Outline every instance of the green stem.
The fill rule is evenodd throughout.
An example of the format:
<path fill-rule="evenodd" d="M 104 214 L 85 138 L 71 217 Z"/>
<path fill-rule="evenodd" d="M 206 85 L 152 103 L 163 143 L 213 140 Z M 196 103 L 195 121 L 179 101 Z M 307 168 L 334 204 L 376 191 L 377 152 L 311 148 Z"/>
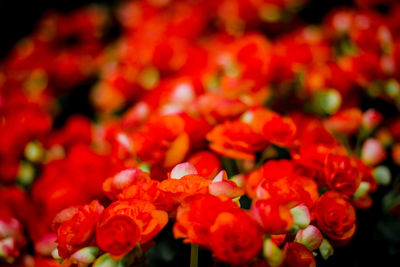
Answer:
<path fill-rule="evenodd" d="M 198 245 L 196 244 L 191 243 L 191 252 L 190 263 L 190 267 L 197 267 L 198 265 Z"/>

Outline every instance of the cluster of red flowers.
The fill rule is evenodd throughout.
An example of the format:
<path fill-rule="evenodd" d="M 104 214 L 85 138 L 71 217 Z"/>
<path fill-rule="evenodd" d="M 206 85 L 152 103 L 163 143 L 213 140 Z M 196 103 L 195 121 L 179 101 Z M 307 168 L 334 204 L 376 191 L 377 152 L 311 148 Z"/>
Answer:
<path fill-rule="evenodd" d="M 107 7 L 91 6 L 68 14 L 48 13 L 39 22 L 34 32 L 16 45 L 0 66 L 0 263 L 22 266 L 128 266 L 142 264 L 158 233 L 171 221 L 174 237 L 211 251 L 215 260 L 235 265 L 258 266 L 316 266 L 314 255 L 331 256 L 335 247 L 348 245 L 356 230 L 356 208 L 365 209 L 372 206 L 371 194 L 381 185 L 390 185 L 390 172 L 384 161 L 400 165 L 400 119 L 395 116 L 384 118 L 381 112 L 364 104 L 361 100 L 381 101 L 395 110 L 400 109 L 400 4 L 395 1 L 373 0 L 355 0 L 356 8 L 337 9 L 328 14 L 320 25 L 307 25 L 295 15 L 305 0 L 197 0 L 193 1 L 133 0 L 120 3 L 113 14 Z M 71 115 L 61 128 L 52 126 L 63 108 L 60 101 L 89 80 L 96 80 L 88 95 L 95 111 L 95 121 L 81 115 Z M 397 195 L 385 201 L 390 212 L 400 215 L 400 199 Z M 107 30 L 112 23 L 118 23 L 122 34 L 115 40 L 107 40 Z M 384 15 L 371 8 L 377 4 L 388 4 L 390 12 Z"/>

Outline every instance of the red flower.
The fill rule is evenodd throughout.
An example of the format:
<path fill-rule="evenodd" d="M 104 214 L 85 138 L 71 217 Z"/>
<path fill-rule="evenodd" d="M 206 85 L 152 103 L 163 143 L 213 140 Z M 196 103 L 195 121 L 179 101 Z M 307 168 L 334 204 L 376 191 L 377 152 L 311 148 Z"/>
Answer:
<path fill-rule="evenodd" d="M 265 179 L 270 180 L 276 180 L 280 178 L 285 177 L 293 173 L 294 169 L 292 162 L 287 160 L 269 160 L 264 164 L 262 168 L 257 169 L 248 174 L 246 180 L 245 186 L 246 192 L 250 197 L 255 198 L 256 196 L 256 190 L 259 184 Z"/>
<path fill-rule="evenodd" d="M 346 156 L 330 154 L 326 157 L 324 171 L 325 175 L 326 183 L 330 188 L 339 192 L 346 195 L 350 195 L 354 193 L 357 189 L 361 181 L 361 176 L 357 168 L 353 166 L 352 162 L 350 158 Z"/>
<path fill-rule="evenodd" d="M 256 200 L 252 205 L 251 209 L 251 213 L 253 216 L 263 228 L 264 232 L 269 234 L 276 233 L 281 233 L 285 232 L 290 229 L 293 225 L 293 217 L 290 211 L 287 207 L 276 202 L 272 198 L 267 200 Z"/>
<path fill-rule="evenodd" d="M 177 221 L 174 226 L 173 230 L 175 238 L 185 238 L 184 242 L 189 243 L 194 243 L 208 247 L 210 241 L 209 239 L 210 229 L 214 223 L 219 214 L 223 212 L 229 212 L 238 209 L 238 206 L 229 199 L 224 199 L 206 194 L 208 195 L 198 195 L 184 203 L 178 208 Z"/>
<path fill-rule="evenodd" d="M 216 126 L 212 131 L 208 133 L 207 138 L 211 143 L 210 148 L 218 153 L 228 157 L 237 159 L 254 160 L 254 152 L 258 151 L 264 148 L 268 144 L 261 135 L 256 133 L 251 129 L 250 125 L 244 122 L 240 121 L 236 121 L 230 122 L 228 121 L 224 123 Z"/>
<path fill-rule="evenodd" d="M 188 174 L 190 175 L 186 175 L 179 179 L 167 179 L 163 181 L 159 184 L 159 188 L 162 192 L 167 201 L 176 204 L 183 202 L 187 197 L 192 196 L 198 194 L 203 194 L 208 193 L 208 187 L 211 182 L 211 180 L 198 175 Z"/>
<path fill-rule="evenodd" d="M 272 115 L 263 125 L 263 134 L 266 139 L 270 142 L 275 144 L 279 146 L 287 147 L 293 145 L 296 134 L 296 127 L 294 123 L 291 118 L 283 117 L 276 115 Z"/>
<path fill-rule="evenodd" d="M 210 248 L 216 258 L 225 262 L 233 264 L 243 264 L 250 261 L 252 259 L 258 254 L 262 246 L 263 236 L 261 229 L 257 223 L 245 211 L 238 209 L 234 212 L 221 212 L 217 217 L 214 224 L 210 229 Z"/>
<path fill-rule="evenodd" d="M 355 220 L 356 222 L 356 216 L 354 207 L 348 202 L 340 196 L 337 192 L 333 191 L 329 191 L 323 194 L 317 203 L 316 210 L 316 216 L 318 228 L 330 239 L 334 242 L 335 245 L 345 245 L 351 238 L 354 235 L 356 227 Z"/>
<path fill-rule="evenodd" d="M 97 222 L 104 208 L 96 199 L 88 205 L 68 208 L 60 212 L 55 218 L 53 223 L 53 227 L 56 231 L 58 236 L 58 252 L 61 257 L 65 258 L 74 252 L 82 248 L 94 244 L 94 234 Z"/>
<path fill-rule="evenodd" d="M 154 238 L 168 222 L 168 217 L 167 213 L 156 209 L 154 205 L 147 201 L 132 199 L 130 200 L 120 200 L 115 202 L 105 209 L 97 225 L 96 234 L 97 245 L 104 251 L 110 253 L 113 257 L 120 258 L 134 248 L 138 243 L 143 244 Z"/>
<path fill-rule="evenodd" d="M 286 251 L 286 257 L 284 263 L 282 267 L 315 267 L 316 265 L 316 261 L 315 261 L 313 253 L 309 250 L 303 245 L 299 243 L 295 242 L 291 242 L 287 244 Z"/>
<path fill-rule="evenodd" d="M 150 180 L 150 176 L 146 173 L 138 169 L 126 169 L 105 180 L 103 184 L 103 190 L 110 199 L 115 200 L 117 195 L 123 191 L 124 189 L 132 184 L 138 183 Z"/>
<path fill-rule="evenodd" d="M 311 210 L 318 198 L 317 185 L 313 179 L 295 174 L 291 174 L 291 175 L 274 180 L 265 179 L 264 181 L 260 183 L 257 189 L 256 193 L 256 197 L 260 199 L 271 199 L 283 205 L 285 205 L 289 208 L 291 208 L 301 204 L 305 205 Z"/>
<path fill-rule="evenodd" d="M 233 99 L 226 98 L 218 94 L 211 93 L 207 93 L 200 96 L 196 103 L 197 108 L 200 114 L 204 116 L 207 120 L 213 123 L 217 122 L 221 122 L 230 119 L 234 119 L 241 115 L 246 109 L 247 105 L 240 100 L 235 98 Z"/>
<path fill-rule="evenodd" d="M 170 167 L 182 161 L 186 155 L 189 149 L 189 137 L 184 128 L 185 127 L 185 123 L 184 119 L 176 115 L 168 115 L 164 116 L 158 116 L 154 117 L 141 129 L 133 134 L 132 137 L 134 149 L 140 159 L 141 160 L 151 164 L 161 163 L 165 167 Z"/>

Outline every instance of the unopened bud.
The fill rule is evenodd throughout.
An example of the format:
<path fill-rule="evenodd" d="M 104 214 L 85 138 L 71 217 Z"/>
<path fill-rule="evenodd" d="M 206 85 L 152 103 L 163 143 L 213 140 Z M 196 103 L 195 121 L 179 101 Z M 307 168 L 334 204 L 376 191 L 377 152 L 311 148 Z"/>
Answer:
<path fill-rule="evenodd" d="M 327 259 L 334 254 L 334 250 L 332 246 L 327 239 L 324 238 L 322 241 L 320 246 L 319 249 L 320 252 L 322 257 L 326 260 Z"/>
<path fill-rule="evenodd" d="M 315 92 L 313 96 L 312 103 L 314 111 L 320 114 L 333 114 L 338 110 L 340 106 L 342 101 L 340 93 L 337 90 L 333 89 L 329 89 L 327 90 L 323 90 Z"/>
<path fill-rule="evenodd" d="M 23 229 L 21 224 L 18 220 L 14 218 L 11 218 L 7 220 L 0 219 L 0 237 L 3 238 L 11 236 L 17 237 L 22 235 L 23 233 Z"/>
<path fill-rule="evenodd" d="M 291 209 L 290 211 L 293 216 L 294 220 L 294 225 L 301 229 L 303 229 L 307 227 L 310 223 L 311 218 L 310 215 L 308 208 L 304 205 L 300 205 Z"/>
<path fill-rule="evenodd" d="M 36 141 L 32 141 L 28 143 L 25 148 L 25 157 L 30 161 L 35 163 L 40 162 L 43 160 L 44 156 L 44 149 L 40 142 Z"/>
<path fill-rule="evenodd" d="M 358 188 L 354 194 L 353 195 L 354 199 L 356 199 L 364 197 L 367 195 L 370 189 L 370 183 L 364 181 L 362 182 L 361 182 Z"/>
<path fill-rule="evenodd" d="M 273 267 L 281 265 L 285 257 L 285 255 L 279 247 L 269 238 L 264 241 L 263 248 L 263 254 L 269 265 Z"/>
<path fill-rule="evenodd" d="M 14 237 L 8 237 L 1 240 L 0 241 L 0 258 L 4 258 L 8 261 L 11 261 L 19 256 L 19 252 L 17 246 L 16 241 Z"/>
<path fill-rule="evenodd" d="M 58 262 L 62 262 L 63 259 L 59 256 L 58 250 L 56 247 L 51 253 L 51 255 L 53 258 L 54 259 L 58 261 Z"/>
<path fill-rule="evenodd" d="M 362 125 L 366 128 L 364 129 L 370 130 L 374 129 L 382 120 L 382 114 L 377 111 L 374 109 L 369 109 L 363 113 L 362 121 Z"/>
<path fill-rule="evenodd" d="M 114 260 L 110 257 L 110 254 L 106 253 L 101 256 L 94 262 L 93 267 L 120 267 L 119 262 Z"/>
<path fill-rule="evenodd" d="M 142 163 L 137 167 L 144 172 L 149 173 L 150 173 L 151 168 L 149 164 L 143 163 Z"/>
<path fill-rule="evenodd" d="M 386 94 L 392 98 L 396 98 L 400 93 L 400 86 L 396 79 L 391 79 L 386 83 L 385 88 L 385 90 Z"/>
<path fill-rule="evenodd" d="M 296 235 L 295 240 L 297 242 L 302 244 L 306 247 L 311 251 L 312 251 L 320 247 L 321 243 L 323 239 L 322 235 L 318 228 L 312 225 L 310 225 L 303 229 L 299 230 Z"/>
<path fill-rule="evenodd" d="M 80 263 L 88 264 L 93 263 L 96 259 L 99 253 L 99 249 L 97 247 L 93 246 L 91 247 L 86 247 L 79 250 L 72 254 L 71 259 L 73 262 Z"/>
<path fill-rule="evenodd" d="M 35 244 L 35 251 L 40 254 L 44 256 L 46 256 L 51 255 L 52 251 L 57 247 L 57 235 L 55 234 L 47 234 L 38 241 Z"/>
<path fill-rule="evenodd" d="M 380 165 L 373 170 L 372 174 L 375 180 L 381 185 L 389 185 L 391 181 L 391 173 L 388 167 L 381 165 Z"/>
<path fill-rule="evenodd" d="M 18 181 L 23 185 L 28 186 L 33 182 L 35 175 L 35 170 L 34 166 L 31 163 L 23 161 L 20 164 L 17 175 Z"/>
<path fill-rule="evenodd" d="M 367 165 L 372 166 L 380 163 L 386 156 L 386 152 L 383 147 L 382 145 L 377 139 L 369 138 L 364 143 L 362 147 L 361 154 L 361 160 Z"/>

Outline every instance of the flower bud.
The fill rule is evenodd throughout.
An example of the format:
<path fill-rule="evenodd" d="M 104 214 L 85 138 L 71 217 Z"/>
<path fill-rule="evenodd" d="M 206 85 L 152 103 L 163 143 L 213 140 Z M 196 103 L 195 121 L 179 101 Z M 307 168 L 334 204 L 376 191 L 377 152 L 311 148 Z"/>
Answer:
<path fill-rule="evenodd" d="M 385 90 L 386 94 L 392 98 L 396 98 L 400 93 L 400 85 L 395 79 L 391 79 L 386 83 L 385 88 Z"/>
<path fill-rule="evenodd" d="M 0 258 L 4 258 L 7 262 L 11 262 L 20 255 L 17 245 L 17 243 L 14 237 L 8 237 L 1 240 L 0 241 Z"/>
<path fill-rule="evenodd" d="M 57 235 L 55 234 L 47 234 L 34 244 L 35 249 L 35 253 L 36 252 L 44 256 L 46 256 L 51 255 L 52 251 L 57 247 L 57 242 L 56 244 L 57 239 Z"/>
<path fill-rule="evenodd" d="M 293 216 L 294 220 L 294 225 L 295 225 L 301 229 L 302 229 L 306 228 L 309 224 L 311 219 L 310 216 L 310 214 L 308 208 L 304 205 L 300 205 L 291 209 L 290 211 Z"/>
<path fill-rule="evenodd" d="M 333 89 L 326 89 L 328 90 L 323 90 L 315 92 L 313 96 L 312 102 L 313 108 L 314 111 L 320 114 L 333 114 L 338 110 L 340 106 L 342 101 L 340 93 L 337 90 Z"/>
<path fill-rule="evenodd" d="M 372 174 L 374 178 L 378 183 L 378 184 L 383 185 L 385 186 L 390 184 L 391 180 L 391 174 L 389 168 L 388 168 L 385 166 L 381 165 L 377 167 L 372 171 Z"/>
<path fill-rule="evenodd" d="M 363 125 L 365 129 L 369 130 L 369 131 L 375 128 L 382 120 L 382 114 L 377 111 L 374 109 L 369 109 L 363 113 L 362 121 L 362 125 Z"/>
<path fill-rule="evenodd" d="M 60 262 L 63 260 L 59 255 L 58 250 L 56 247 L 51 253 L 51 255 L 53 258 L 54 259 Z"/>
<path fill-rule="evenodd" d="M 99 249 L 97 247 L 93 246 L 91 247 L 86 247 L 79 250 L 72 254 L 71 258 L 72 262 L 78 263 L 89 264 L 95 261 L 99 253 Z"/>
<path fill-rule="evenodd" d="M 327 259 L 334 254 L 334 250 L 332 246 L 327 239 L 324 238 L 322 241 L 320 246 L 319 249 L 320 252 L 322 257 L 326 260 Z"/>
<path fill-rule="evenodd" d="M 23 229 L 21 224 L 17 219 L 13 218 L 12 218 L 8 220 L 0 219 L 0 238 L 3 238 L 11 236 L 16 237 L 22 237 L 23 233 Z"/>
<path fill-rule="evenodd" d="M 305 229 L 300 229 L 297 233 L 295 238 L 295 242 L 301 243 L 311 251 L 312 251 L 320 247 L 323 238 L 321 233 L 318 228 L 312 225 L 308 225 Z"/>
<path fill-rule="evenodd" d="M 170 177 L 172 179 L 179 179 L 183 177 L 184 176 L 192 174 L 198 174 L 198 173 L 195 167 L 191 164 L 187 162 L 182 163 L 178 164 L 171 170 Z"/>
<path fill-rule="evenodd" d="M 141 171 L 148 173 L 150 173 L 150 169 L 151 169 L 150 165 L 145 163 L 141 163 L 138 167 Z"/>
<path fill-rule="evenodd" d="M 18 171 L 17 176 L 19 182 L 23 185 L 28 186 L 33 182 L 35 175 L 35 170 L 34 166 L 30 163 L 29 162 L 21 161 Z"/>
<path fill-rule="evenodd" d="M 273 267 L 281 265 L 285 257 L 285 253 L 269 238 L 264 241 L 263 248 L 263 254 L 269 265 Z"/>
<path fill-rule="evenodd" d="M 25 157 L 30 161 L 35 163 L 40 162 L 41 162 L 44 157 L 44 150 L 42 144 L 37 141 L 32 141 L 28 143 L 25 148 Z"/>
<path fill-rule="evenodd" d="M 110 256 L 110 254 L 106 253 L 101 256 L 94 262 L 93 267 L 121 267 L 118 261 L 113 260 Z"/>
<path fill-rule="evenodd" d="M 361 182 L 358 188 L 354 194 L 353 195 L 354 199 L 358 199 L 366 196 L 368 193 L 370 189 L 370 183 L 366 182 L 362 181 L 364 182 Z"/>
<path fill-rule="evenodd" d="M 369 138 L 364 143 L 362 147 L 361 154 L 361 160 L 367 165 L 372 166 L 380 163 L 386 156 L 386 152 L 383 147 L 382 145 L 377 139 Z"/>

